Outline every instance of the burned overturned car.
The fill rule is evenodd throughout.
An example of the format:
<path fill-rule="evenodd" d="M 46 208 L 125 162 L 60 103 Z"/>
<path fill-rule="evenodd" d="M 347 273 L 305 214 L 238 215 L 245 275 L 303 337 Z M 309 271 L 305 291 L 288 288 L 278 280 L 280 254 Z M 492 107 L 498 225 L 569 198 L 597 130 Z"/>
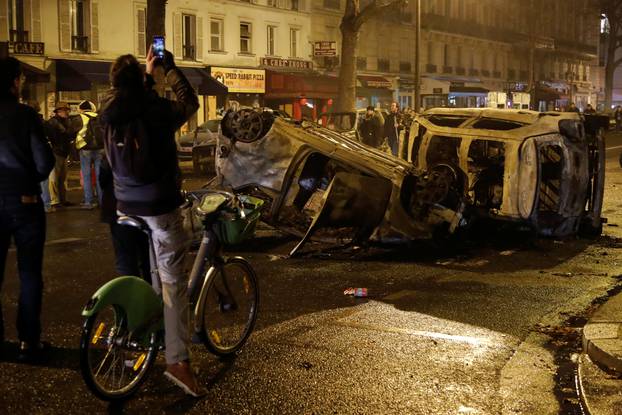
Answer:
<path fill-rule="evenodd" d="M 216 159 L 217 178 L 221 186 L 261 198 L 265 201 L 264 222 L 301 234 L 302 240 L 291 253 L 295 254 L 309 238 L 339 229 L 341 236 L 346 229 L 354 242 L 372 239 L 383 242 L 431 238 L 450 234 L 481 216 L 529 223 L 543 234 L 560 236 L 575 232 L 582 226 L 600 234 L 604 173 L 604 147 L 598 120 L 584 121 L 574 114 L 543 114 L 525 111 L 478 110 L 439 110 L 425 113 L 416 118 L 411 129 L 408 162 L 361 143 L 354 137 L 305 121 L 299 122 L 267 109 L 242 109 L 228 114 L 222 120 Z"/>
<path fill-rule="evenodd" d="M 580 232 L 592 235 L 600 235 L 602 227 L 601 212 L 603 199 L 605 150 L 603 132 L 607 127 L 607 117 L 554 112 L 544 113 L 520 110 L 476 109 L 433 109 L 417 116 L 411 126 L 407 158 L 414 166 L 431 173 L 438 172 L 447 178 L 443 181 L 454 187 L 453 192 L 462 197 L 467 206 L 464 215 L 469 222 L 482 217 L 527 223 L 541 235 L 561 237 Z"/>
<path fill-rule="evenodd" d="M 462 223 L 462 201 L 450 200 L 448 190 L 437 183 L 438 177 L 425 173 L 407 162 L 360 143 L 355 139 L 316 124 L 291 120 L 269 110 L 243 109 L 227 114 L 222 121 L 216 162 L 218 178 L 222 186 L 264 199 L 267 208 L 262 217 L 264 221 L 305 235 L 299 245 L 293 250 L 292 255 L 315 233 L 330 229 L 350 230 L 352 241 L 363 241 L 372 237 L 381 241 L 430 238 L 437 232 L 452 232 Z"/>

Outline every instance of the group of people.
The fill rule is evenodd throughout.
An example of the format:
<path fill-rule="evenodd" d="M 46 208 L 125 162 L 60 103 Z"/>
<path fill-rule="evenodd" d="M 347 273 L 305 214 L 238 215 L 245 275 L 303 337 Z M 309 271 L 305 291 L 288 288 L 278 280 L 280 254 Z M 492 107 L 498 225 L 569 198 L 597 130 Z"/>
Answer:
<path fill-rule="evenodd" d="M 96 109 L 93 103 L 85 100 L 78 105 L 78 115 L 70 115 L 71 110 L 67 102 L 58 102 L 53 112 L 53 116 L 43 123 L 45 137 L 51 145 L 55 161 L 54 167 L 48 178 L 41 182 L 41 195 L 44 206 L 46 212 L 54 212 L 59 207 L 71 205 L 67 198 L 67 169 L 68 161 L 72 154 L 79 154 L 84 195 L 81 206 L 85 208 L 92 209 L 98 205 L 101 194 L 97 179 L 92 175 L 99 176 L 100 167 L 104 156 L 102 131 L 99 127 Z M 40 109 L 37 101 L 27 103 L 39 113 Z M 43 116 L 39 114 L 39 118 L 43 121 Z"/>
<path fill-rule="evenodd" d="M 187 280 L 183 267 L 183 259 L 189 244 L 189 237 L 184 229 L 180 207 L 183 201 L 181 190 L 181 175 L 176 154 L 175 133 L 199 108 L 198 97 L 181 71 L 176 66 L 172 54 L 166 50 L 163 58 L 157 57 L 149 50 L 144 71 L 134 55 L 122 55 L 112 65 L 110 71 L 111 88 L 97 116 L 104 150 L 90 148 L 87 125 L 95 119 L 93 106 L 80 105 L 82 124 L 74 142 L 79 146 L 85 165 L 102 154 L 101 189 L 98 194 L 113 216 L 117 213 L 141 218 L 150 228 L 157 268 L 160 276 L 164 309 L 166 376 L 187 393 L 196 397 L 204 393 L 191 368 L 189 350 Z M 19 61 L 11 57 L 0 59 L 0 287 L 3 279 L 8 250 L 12 239 L 16 247 L 20 288 L 17 323 L 19 343 L 18 359 L 24 361 L 44 359 L 51 345 L 41 340 L 41 314 L 43 285 L 42 271 L 46 226 L 42 183 L 49 179 L 51 191 L 62 175 L 72 137 L 67 104 L 57 105 L 53 121 L 45 123 L 33 108 L 18 102 L 24 80 Z M 138 268 L 140 256 L 127 254 L 133 244 L 129 235 L 112 231 L 112 237 L 117 255 L 116 266 L 118 274 L 126 274 L 126 268 Z M 176 95 L 175 101 L 159 97 L 153 88 L 155 83 L 151 75 L 158 66 L 163 69 L 167 83 Z M 0 307 L 0 354 L 4 343 L 4 327 Z M 62 195 L 52 190 L 52 200 L 62 203 Z M 84 174 L 85 187 L 90 181 L 88 175 Z M 85 203 L 91 202 L 85 190 Z"/>
<path fill-rule="evenodd" d="M 372 106 L 368 106 L 364 115 L 359 122 L 358 128 L 362 143 L 377 148 L 382 146 L 385 140 L 391 152 L 394 156 L 398 156 L 399 148 L 399 136 L 402 131 L 407 132 L 412 121 L 413 113 L 410 107 L 400 111 L 398 102 L 392 102 L 390 108 L 389 113 L 385 116 L 377 109 Z"/>

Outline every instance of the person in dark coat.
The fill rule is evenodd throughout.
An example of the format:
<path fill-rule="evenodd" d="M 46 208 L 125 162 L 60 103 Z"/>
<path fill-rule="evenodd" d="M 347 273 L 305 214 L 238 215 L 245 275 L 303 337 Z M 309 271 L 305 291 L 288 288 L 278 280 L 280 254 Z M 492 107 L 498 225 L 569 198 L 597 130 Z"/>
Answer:
<path fill-rule="evenodd" d="M 46 218 L 42 201 L 40 183 L 47 178 L 54 165 L 54 156 L 45 136 L 42 121 L 34 109 L 19 103 L 18 99 L 23 79 L 19 61 L 11 57 L 0 60 L 0 287 L 2 284 L 8 250 L 12 239 L 17 249 L 17 262 L 20 281 L 20 291 L 17 318 L 17 330 L 20 343 L 18 359 L 25 361 L 39 359 L 49 348 L 49 344 L 41 342 L 41 323 L 40 319 L 43 288 L 42 268 L 46 226 Z M 4 343 L 4 326 L 0 306 L 0 343 Z"/>
<path fill-rule="evenodd" d="M 69 117 L 69 113 L 70 109 L 68 104 L 64 102 L 58 102 L 54 111 L 54 116 L 49 119 L 45 124 L 45 131 L 52 148 L 55 158 L 55 164 L 53 172 L 49 179 L 51 202 L 51 206 L 67 205 L 66 195 L 67 161 L 75 135 Z"/>
<path fill-rule="evenodd" d="M 390 114 L 386 117 L 384 125 L 384 134 L 387 139 L 387 141 L 393 155 L 398 157 L 398 150 L 399 138 L 400 132 L 403 128 L 401 120 L 401 115 L 399 111 L 399 106 L 397 102 L 392 102 L 390 109 Z"/>
<path fill-rule="evenodd" d="M 115 267 L 116 273 L 120 276 L 135 276 L 144 279 L 147 283 L 151 284 L 151 271 L 149 253 L 149 247 L 147 235 L 138 229 L 127 225 L 121 225 L 117 223 L 118 216 L 116 207 L 117 203 L 114 193 L 113 174 L 107 159 L 104 157 L 100 165 L 99 185 L 101 189 L 101 221 L 108 224 L 110 228 L 112 242 L 115 254 Z"/>
<path fill-rule="evenodd" d="M 182 71 L 177 68 L 172 54 L 166 50 L 162 60 L 155 57 L 150 48 L 147 58 L 146 66 L 147 80 L 152 83 L 150 75 L 156 66 L 162 64 L 166 79 L 176 96 L 176 101 L 161 98 L 152 90 L 145 87 L 145 76 L 136 57 L 124 54 L 113 63 L 110 73 L 112 89 L 104 100 L 100 112 L 100 124 L 104 130 L 105 152 L 113 172 L 114 194 L 117 200 L 117 210 L 124 214 L 140 217 L 149 226 L 154 246 L 158 269 L 162 283 L 167 368 L 164 375 L 189 394 L 196 397 L 204 393 L 198 383 L 190 366 L 188 346 L 190 341 L 187 328 L 188 301 L 187 294 L 187 277 L 184 267 L 183 260 L 191 238 L 184 229 L 180 206 L 184 202 L 181 192 L 181 175 L 177 158 L 175 133 L 199 108 L 198 98 Z"/>
<path fill-rule="evenodd" d="M 383 134 L 383 127 L 384 121 L 382 115 L 378 112 L 376 112 L 373 106 L 368 106 L 365 115 L 361 120 L 359 131 L 361 138 L 361 142 L 377 149 L 382 144 Z"/>

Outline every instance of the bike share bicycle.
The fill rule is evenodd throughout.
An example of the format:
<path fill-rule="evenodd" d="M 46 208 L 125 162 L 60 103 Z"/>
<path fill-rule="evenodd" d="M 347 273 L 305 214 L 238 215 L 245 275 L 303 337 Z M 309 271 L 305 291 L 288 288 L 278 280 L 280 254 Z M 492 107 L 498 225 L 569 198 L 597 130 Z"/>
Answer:
<path fill-rule="evenodd" d="M 188 294 L 193 317 L 191 325 L 195 336 L 215 355 L 222 357 L 234 355 L 242 348 L 252 331 L 257 317 L 259 292 L 256 274 L 249 263 L 242 257 L 222 257 L 222 246 L 239 243 L 252 234 L 259 219 L 262 200 L 248 196 L 219 191 L 204 191 L 187 193 L 187 201 L 199 203 L 194 211 L 201 222 L 202 238 L 189 279 Z M 80 346 L 80 365 L 83 378 L 89 389 L 100 399 L 111 401 L 128 398 L 137 391 L 155 362 L 158 351 L 164 349 L 164 329 L 161 284 L 149 229 L 141 218 L 125 216 L 118 219 L 118 223 L 139 228 L 148 235 L 152 270 L 152 286 L 141 279 L 133 276 L 118 277 L 99 288 L 87 303 L 81 314 L 86 317 L 82 332 Z"/>

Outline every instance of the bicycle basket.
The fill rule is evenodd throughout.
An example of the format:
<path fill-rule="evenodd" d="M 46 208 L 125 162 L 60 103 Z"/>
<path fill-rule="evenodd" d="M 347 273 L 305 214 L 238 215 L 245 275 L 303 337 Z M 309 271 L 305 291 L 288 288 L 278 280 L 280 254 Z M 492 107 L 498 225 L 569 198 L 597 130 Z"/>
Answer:
<path fill-rule="evenodd" d="M 264 201 L 261 199 L 246 195 L 237 195 L 243 206 L 244 217 L 240 212 L 235 213 L 232 218 L 230 215 L 222 215 L 214 228 L 221 242 L 225 245 L 236 245 L 253 236 L 257 223 L 260 219 L 261 211 Z"/>

